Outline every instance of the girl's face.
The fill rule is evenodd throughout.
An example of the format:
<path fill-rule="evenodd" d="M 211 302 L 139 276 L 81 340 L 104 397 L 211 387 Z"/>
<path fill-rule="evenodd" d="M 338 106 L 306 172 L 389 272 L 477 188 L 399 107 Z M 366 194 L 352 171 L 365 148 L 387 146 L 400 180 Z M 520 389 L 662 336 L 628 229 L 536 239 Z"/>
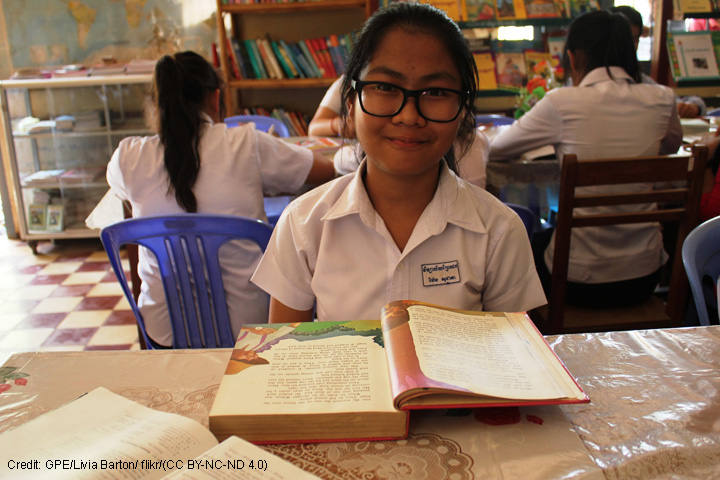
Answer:
<path fill-rule="evenodd" d="M 354 119 L 357 137 L 368 158 L 368 174 L 377 171 L 396 176 L 413 176 L 429 172 L 437 175 L 437 165 L 443 156 L 452 146 L 456 138 L 460 122 L 460 116 L 448 123 L 440 123 L 426 120 L 418 114 L 416 98 L 408 98 L 401 111 L 390 117 L 376 117 L 362 111 L 357 94 L 350 108 L 350 116 Z M 461 82 L 458 71 L 444 45 L 433 36 L 424 33 L 410 32 L 398 27 L 389 31 L 378 47 L 374 55 L 361 74 L 359 80 L 367 82 L 374 81 L 387 82 L 412 91 L 431 87 L 461 90 Z"/>

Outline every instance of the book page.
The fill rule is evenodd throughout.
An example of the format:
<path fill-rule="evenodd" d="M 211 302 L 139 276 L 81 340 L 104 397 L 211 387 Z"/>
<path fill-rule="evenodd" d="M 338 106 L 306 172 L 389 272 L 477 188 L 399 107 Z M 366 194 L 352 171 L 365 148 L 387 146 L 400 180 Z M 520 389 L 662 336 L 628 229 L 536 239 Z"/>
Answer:
<path fill-rule="evenodd" d="M 320 478 L 297 467 L 291 463 L 272 454 L 250 443 L 235 436 L 231 436 L 215 447 L 186 465 L 183 469 L 166 476 L 162 480 L 235 480 L 239 478 L 246 480 L 310 480 Z"/>
<path fill-rule="evenodd" d="M 176 467 L 178 461 L 192 459 L 218 443 L 212 433 L 195 421 L 179 415 L 153 410 L 102 388 L 98 388 L 80 398 L 0 435 L 0 477 L 9 474 L 14 478 L 47 476 L 54 479 L 151 479 L 160 478 Z M 20 470 L 19 465 L 27 467 Z"/>
<path fill-rule="evenodd" d="M 314 413 L 394 411 L 389 388 L 389 382 L 379 321 L 356 321 L 352 322 L 317 322 L 294 324 L 271 324 L 256 328 L 243 328 L 236 345 L 211 411 L 211 416 L 233 414 Z M 242 392 L 253 392 L 246 395 Z"/>
<path fill-rule="evenodd" d="M 398 302 L 385 308 L 383 323 L 389 365 L 394 372 L 391 378 L 394 397 L 417 387 L 454 390 L 460 393 L 477 394 L 517 400 L 565 398 L 568 393 L 553 377 L 555 371 L 547 366 L 547 358 L 536 352 L 537 347 L 527 340 L 527 331 L 517 328 L 505 314 L 497 313 L 468 314 L 410 302 Z"/>

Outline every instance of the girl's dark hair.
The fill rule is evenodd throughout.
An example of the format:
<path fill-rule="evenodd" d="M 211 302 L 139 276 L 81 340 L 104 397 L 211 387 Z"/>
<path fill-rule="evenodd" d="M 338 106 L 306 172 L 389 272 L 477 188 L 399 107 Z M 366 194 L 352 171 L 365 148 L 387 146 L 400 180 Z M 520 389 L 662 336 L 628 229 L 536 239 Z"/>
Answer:
<path fill-rule="evenodd" d="M 575 18 L 570 25 L 567 39 L 564 47 L 563 60 L 566 71 L 570 71 L 568 51 L 572 52 L 575 58 L 575 68 L 582 73 L 586 74 L 596 68 L 604 67 L 611 77 L 610 66 L 622 67 L 636 83 L 641 83 L 640 72 L 633 40 L 630 24 L 627 18 L 619 13 L 611 13 L 607 11 L 593 11 L 581 15 Z"/>
<path fill-rule="evenodd" d="M 179 205 L 187 212 L 193 213 L 197 212 L 197 200 L 193 192 L 193 188 L 198 176 L 201 160 L 199 154 L 200 135 L 205 121 L 202 117 L 207 96 L 221 87 L 221 80 L 214 68 L 201 56 L 191 51 L 185 51 L 171 56 L 166 54 L 156 64 L 153 86 L 153 97 L 156 110 L 156 126 L 160 140 L 164 148 L 164 165 L 169 177 L 168 195 L 173 193 Z"/>
<path fill-rule="evenodd" d="M 401 28 L 414 33 L 430 34 L 442 42 L 459 73 L 461 81 L 461 90 L 469 92 L 462 114 L 458 135 L 461 156 L 468 151 L 474 138 L 475 122 L 472 108 L 475 98 L 477 71 L 474 59 L 458 25 L 439 9 L 426 4 L 399 2 L 377 11 L 366 21 L 356 40 L 346 68 L 341 90 L 341 117 L 346 123 L 348 112 L 348 101 L 354 101 L 355 92 L 351 87 L 351 79 L 360 79 L 360 74 L 370 61 L 387 34 L 394 28 Z M 457 164 L 452 147 L 444 156 L 449 167 L 457 173 Z"/>

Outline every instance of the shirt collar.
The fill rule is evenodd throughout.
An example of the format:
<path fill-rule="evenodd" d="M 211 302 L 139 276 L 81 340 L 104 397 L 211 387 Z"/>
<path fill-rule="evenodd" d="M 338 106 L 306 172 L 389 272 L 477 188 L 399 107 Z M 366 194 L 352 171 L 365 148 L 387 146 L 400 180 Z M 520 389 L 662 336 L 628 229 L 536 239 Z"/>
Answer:
<path fill-rule="evenodd" d="M 449 222 L 462 228 L 479 233 L 483 233 L 487 231 L 476 207 L 477 196 L 470 190 L 474 187 L 459 179 L 449 168 L 444 161 L 441 168 L 439 183 L 435 194 L 423 213 L 418 224 L 427 225 L 429 235 L 436 235 L 441 233 Z M 323 217 L 323 221 L 332 220 L 353 214 L 358 214 L 365 225 L 371 228 L 376 228 L 377 221 L 382 221 L 372 205 L 363 182 L 363 174 L 366 168 L 366 159 L 364 159 L 355 173 L 353 178 L 338 199 Z"/>
<path fill-rule="evenodd" d="M 214 123 L 212 119 L 207 113 L 203 112 L 200 113 L 201 120 L 205 121 L 206 122 L 210 125 L 214 125 Z"/>
<path fill-rule="evenodd" d="M 605 67 L 596 68 L 591 71 L 583 78 L 578 86 L 591 86 L 599 82 L 612 81 L 626 81 L 629 83 L 634 83 L 632 78 L 623 68 L 615 66 L 610 66 L 610 71 L 612 78 L 609 76 Z"/>

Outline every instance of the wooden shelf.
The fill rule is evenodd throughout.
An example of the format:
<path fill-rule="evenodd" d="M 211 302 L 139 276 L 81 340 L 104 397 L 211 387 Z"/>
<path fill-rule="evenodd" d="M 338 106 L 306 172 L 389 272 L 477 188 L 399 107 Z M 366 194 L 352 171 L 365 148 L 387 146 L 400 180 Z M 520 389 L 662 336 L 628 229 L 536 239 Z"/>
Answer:
<path fill-rule="evenodd" d="M 462 22 L 457 22 L 461 29 L 480 28 L 497 28 L 501 26 L 565 26 L 569 25 L 572 19 L 570 18 L 533 18 L 531 19 L 496 20 L 485 20 Z"/>
<path fill-rule="evenodd" d="M 228 82 L 229 87 L 239 89 L 265 89 L 288 88 L 300 88 L 329 87 L 337 78 L 303 78 L 301 79 L 259 79 L 233 80 Z"/>

